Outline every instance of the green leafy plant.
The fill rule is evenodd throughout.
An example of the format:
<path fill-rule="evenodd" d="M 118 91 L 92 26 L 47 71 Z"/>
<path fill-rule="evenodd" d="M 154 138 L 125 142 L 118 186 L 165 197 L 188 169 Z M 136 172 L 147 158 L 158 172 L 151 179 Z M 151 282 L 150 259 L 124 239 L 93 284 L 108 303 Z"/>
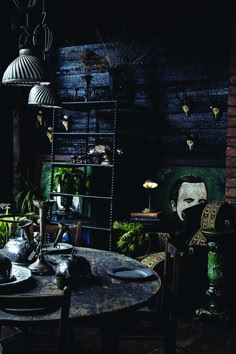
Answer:
<path fill-rule="evenodd" d="M 3 220 L 0 220 L 0 248 L 3 248 L 8 241 L 15 233 L 17 229 L 18 225 L 15 223 L 14 223 L 10 221 L 22 220 L 25 218 L 23 217 L 14 217 L 9 215 L 9 213 L 10 206 L 8 207 L 6 207 L 6 211 L 4 215 L 4 217 L 0 218 Z M 6 217 L 8 214 L 9 216 L 10 217 Z"/>
<path fill-rule="evenodd" d="M 124 222 L 114 221 L 113 225 L 113 229 L 119 230 L 124 232 L 119 238 L 117 242 L 117 246 L 123 254 L 129 255 L 133 254 L 138 251 L 138 249 L 144 245 L 148 239 L 148 234 L 143 232 L 141 223 L 128 222 Z"/>
<path fill-rule="evenodd" d="M 36 213 L 37 209 L 33 203 L 33 200 L 38 200 L 42 199 L 42 196 L 41 191 L 39 185 L 35 185 L 28 176 L 28 177 L 23 179 L 23 186 L 21 191 L 16 195 L 15 200 L 15 204 L 16 212 L 23 214 L 32 213 Z"/>
<path fill-rule="evenodd" d="M 85 178 L 85 174 L 84 171 L 78 168 L 65 167 L 59 168 L 60 167 L 56 168 L 55 167 L 54 176 L 54 188 L 57 189 L 59 185 L 61 193 L 76 194 L 80 193 L 84 190 L 89 187 L 89 182 L 88 178 Z"/>

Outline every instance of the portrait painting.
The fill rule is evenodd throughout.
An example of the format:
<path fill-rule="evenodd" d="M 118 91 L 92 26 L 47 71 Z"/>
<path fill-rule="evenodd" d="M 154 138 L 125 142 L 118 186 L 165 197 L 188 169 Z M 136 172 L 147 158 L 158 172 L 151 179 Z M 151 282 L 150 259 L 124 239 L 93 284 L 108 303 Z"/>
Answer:
<path fill-rule="evenodd" d="M 182 214 L 183 210 L 192 206 L 212 200 L 216 200 L 220 201 L 224 200 L 225 190 L 225 171 L 223 168 L 205 167 L 179 167 L 163 167 L 158 169 L 156 179 L 158 186 L 155 191 L 154 203 L 157 211 L 161 211 L 167 222 L 173 220 L 173 214 L 181 220 L 183 220 Z"/>

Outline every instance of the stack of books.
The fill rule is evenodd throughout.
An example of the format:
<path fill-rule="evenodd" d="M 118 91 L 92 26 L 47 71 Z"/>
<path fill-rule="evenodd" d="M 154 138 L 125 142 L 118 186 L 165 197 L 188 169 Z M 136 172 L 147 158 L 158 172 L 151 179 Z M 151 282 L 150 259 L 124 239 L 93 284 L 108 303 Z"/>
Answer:
<path fill-rule="evenodd" d="M 147 220 L 151 221 L 155 221 L 159 220 L 161 212 L 157 212 L 153 211 L 155 212 L 131 212 L 130 216 L 132 221 L 147 221 Z"/>

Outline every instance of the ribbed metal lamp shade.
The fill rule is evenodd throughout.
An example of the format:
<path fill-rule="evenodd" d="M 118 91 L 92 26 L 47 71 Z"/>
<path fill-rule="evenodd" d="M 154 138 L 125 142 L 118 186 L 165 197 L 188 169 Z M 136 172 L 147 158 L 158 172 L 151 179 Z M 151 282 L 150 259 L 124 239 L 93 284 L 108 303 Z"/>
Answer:
<path fill-rule="evenodd" d="M 31 50 L 27 48 L 28 49 L 20 49 L 19 53 L 19 57 L 16 58 L 8 67 L 4 73 L 2 80 L 2 84 L 6 85 L 23 86 L 32 86 L 38 83 L 42 83 L 46 85 L 50 83 L 50 82 L 46 80 L 45 70 L 41 61 L 36 57 L 32 55 Z"/>
<path fill-rule="evenodd" d="M 28 99 L 28 104 L 40 107 L 53 108 L 61 108 L 61 107 L 58 103 L 58 101 L 51 87 L 50 86 L 40 85 L 35 85 L 30 91 Z"/>

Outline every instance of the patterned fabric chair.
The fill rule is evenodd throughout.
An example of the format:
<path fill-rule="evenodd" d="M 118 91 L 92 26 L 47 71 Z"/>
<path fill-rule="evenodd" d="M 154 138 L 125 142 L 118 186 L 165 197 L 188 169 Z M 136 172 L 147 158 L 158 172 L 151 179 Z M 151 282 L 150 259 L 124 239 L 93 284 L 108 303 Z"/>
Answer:
<path fill-rule="evenodd" d="M 182 260 L 179 272 L 179 298 L 178 303 L 184 306 L 187 312 L 192 312 L 195 307 L 200 304 L 204 295 L 208 283 L 207 274 L 207 245 L 206 240 L 201 230 L 203 229 L 226 228 L 233 228 L 235 231 L 235 209 L 229 203 L 222 201 L 209 201 L 209 202 L 185 209 L 185 226 L 182 231 L 175 240 L 175 236 L 167 233 L 157 233 L 160 245 L 162 244 L 162 239 L 168 237 L 174 245 L 178 245 L 178 239 L 181 239 Z M 142 257 L 141 262 L 154 270 L 162 276 L 163 272 L 163 267 L 165 256 L 162 248 L 160 251 Z M 232 248 L 232 244 L 227 240 L 228 247 L 224 247 L 227 254 L 228 268 L 231 264 L 230 259 L 233 259 Z"/>

